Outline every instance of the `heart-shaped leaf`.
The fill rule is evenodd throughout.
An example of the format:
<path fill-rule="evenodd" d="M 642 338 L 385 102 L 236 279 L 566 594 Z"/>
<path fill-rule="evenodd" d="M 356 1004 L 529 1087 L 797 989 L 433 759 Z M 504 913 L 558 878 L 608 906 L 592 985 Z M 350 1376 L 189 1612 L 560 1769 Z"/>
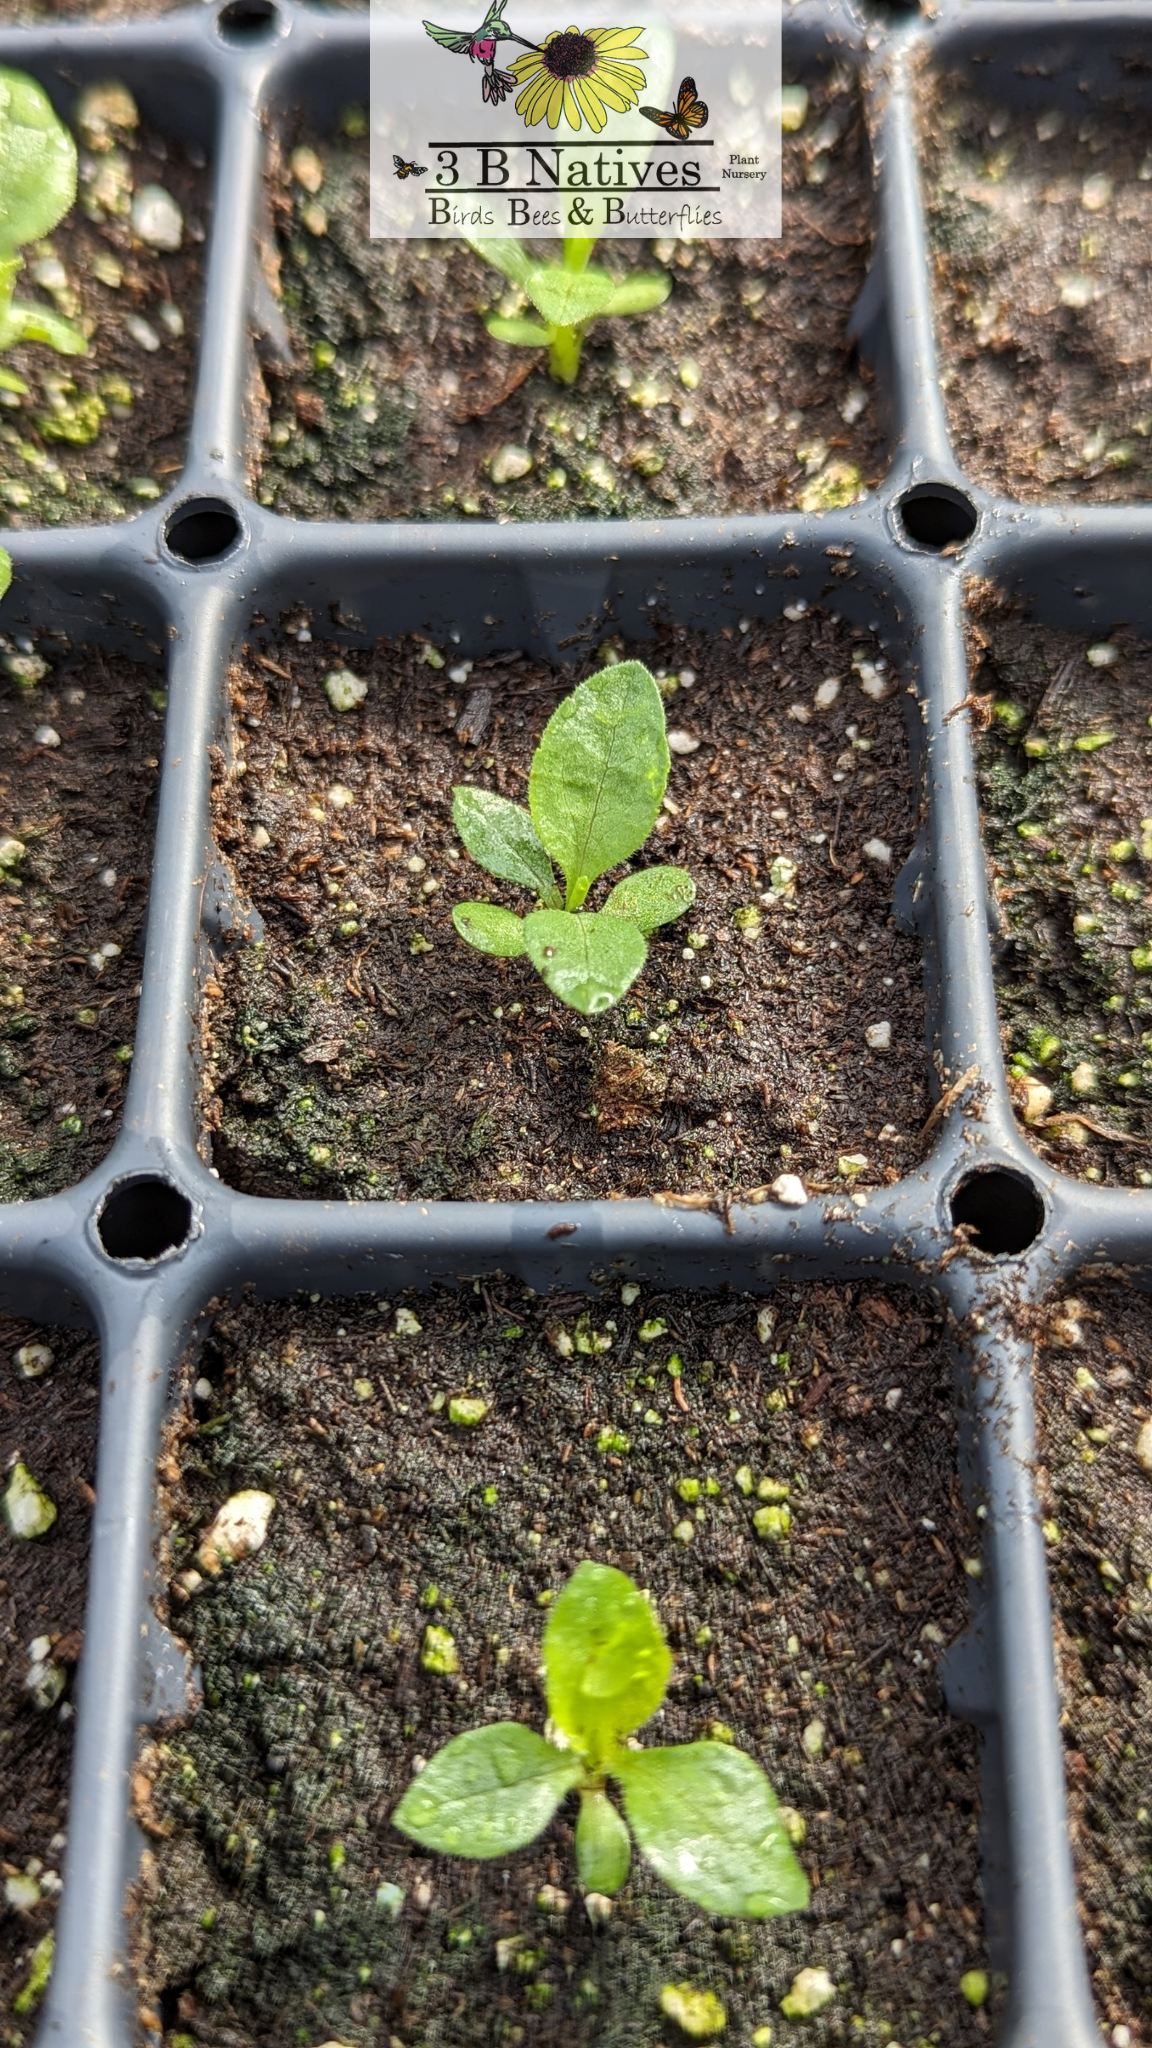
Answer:
<path fill-rule="evenodd" d="M 694 903 L 696 892 L 694 881 L 686 870 L 669 866 L 657 866 L 628 876 L 612 890 L 603 907 L 603 914 L 630 919 L 645 934 L 683 914 Z"/>
<path fill-rule="evenodd" d="M 526 916 L 523 927 L 529 956 L 552 993 L 583 1015 L 598 1015 L 618 1001 L 642 970 L 647 954 L 646 942 L 637 927 L 624 919 L 600 914 L 542 910 Z"/>
<path fill-rule="evenodd" d="M 650 672 L 638 661 L 609 666 L 583 683 L 561 703 L 548 722 L 532 762 L 529 784 L 530 814 L 542 844 L 563 869 L 567 884 L 566 908 L 579 909 L 596 877 L 637 851 L 651 832 L 664 794 L 670 766 L 663 702 Z"/>
<path fill-rule="evenodd" d="M 621 281 L 616 285 L 611 299 L 602 311 L 607 315 L 612 316 L 642 313 L 657 308 L 665 302 L 672 290 L 672 278 L 666 273 L 639 273 Z"/>
<path fill-rule="evenodd" d="M 429 1850 L 478 1858 L 502 1857 L 530 1843 L 541 1833 L 563 1798 L 581 1776 L 581 1762 L 569 1752 L 559 1751 L 521 1723 L 502 1722 L 469 1731 L 446 1744 L 409 1787 L 392 1817 L 394 1826 Z"/>
<path fill-rule="evenodd" d="M 617 281 L 605 271 L 593 268 L 578 272 L 569 272 L 555 265 L 535 265 L 523 282 L 524 288 L 542 316 L 553 326 L 578 326 L 604 312 L 618 287 Z"/>
<path fill-rule="evenodd" d="M 489 954 L 507 958 L 518 957 L 527 951 L 524 920 L 499 906 L 484 902 L 475 902 L 455 905 L 452 912 L 454 926 L 460 936 L 476 949 Z"/>
<path fill-rule="evenodd" d="M 72 137 L 57 116 L 48 97 L 34 79 L 19 71 L 0 67 L 0 252 L 11 254 L 23 245 L 46 236 L 74 203 L 77 183 L 77 151 Z"/>
<path fill-rule="evenodd" d="M 668 1885 L 712 1914 L 764 1918 L 807 1908 L 809 1885 L 792 1849 L 769 1781 L 752 1758 L 725 1743 L 706 1741 L 678 1747 L 617 1752 L 610 1769 L 623 1785 L 626 1814 L 642 1854 Z"/>
<path fill-rule="evenodd" d="M 492 314 L 485 316 L 485 326 L 491 337 L 511 345 L 538 348 L 547 346 L 551 338 L 548 328 L 524 318 L 507 318 Z"/>
<path fill-rule="evenodd" d="M 453 821 L 468 852 L 493 875 L 529 889 L 551 907 L 559 907 L 561 900 L 552 866 L 528 811 L 494 792 L 465 785 L 453 789 Z"/>

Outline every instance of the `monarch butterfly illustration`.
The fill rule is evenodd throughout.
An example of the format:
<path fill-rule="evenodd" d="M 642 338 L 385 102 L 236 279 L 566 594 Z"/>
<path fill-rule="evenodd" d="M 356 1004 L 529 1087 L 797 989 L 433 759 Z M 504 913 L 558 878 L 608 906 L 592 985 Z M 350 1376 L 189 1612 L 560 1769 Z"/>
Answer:
<path fill-rule="evenodd" d="M 419 165 L 412 161 L 405 161 L 400 155 L 393 153 L 394 173 L 397 178 L 403 180 L 411 176 L 421 177 L 426 174 L 428 167 Z"/>
<path fill-rule="evenodd" d="M 686 77 L 680 82 L 675 112 L 667 112 L 648 106 L 641 106 L 638 112 L 681 141 L 687 141 L 692 130 L 706 127 L 710 115 L 707 105 L 698 98 L 694 78 Z"/>

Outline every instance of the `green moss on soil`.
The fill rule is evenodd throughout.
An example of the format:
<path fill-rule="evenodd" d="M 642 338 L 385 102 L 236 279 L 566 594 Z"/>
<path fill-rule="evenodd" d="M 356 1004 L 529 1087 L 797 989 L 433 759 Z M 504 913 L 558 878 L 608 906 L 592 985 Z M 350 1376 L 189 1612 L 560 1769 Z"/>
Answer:
<path fill-rule="evenodd" d="M 187 1414 L 167 1503 L 166 1570 L 188 1567 L 199 1531 L 231 1491 L 257 1485 L 278 1497 L 265 1549 L 172 1610 L 204 1677 L 198 1717 L 147 1750 L 137 1790 L 150 1841 L 138 1932 L 143 1994 L 208 2041 L 354 2044 L 653 2044 L 664 2039 L 657 2002 L 663 1983 L 688 1979 L 722 1997 L 734 2041 L 779 2020 L 778 2004 L 799 1967 L 827 1966 L 839 1989 L 810 2040 L 966 2044 L 985 2035 L 957 1988 L 963 1971 L 981 1962 L 975 1737 L 943 1713 L 933 1671 L 939 1645 L 966 1625 L 963 1556 L 974 1543 L 956 1488 L 948 1370 L 940 1323 L 909 1297 L 821 1287 L 782 1290 L 770 1310 L 748 1297 L 544 1298 L 496 1278 L 459 1294 L 405 1298 L 418 1327 L 401 1334 L 394 1302 L 240 1308 L 223 1314 L 201 1361 L 213 1395 Z M 487 1718 L 544 1719 L 538 1668 L 546 1602 L 584 1555 L 613 1563 L 653 1590 L 676 1657 L 666 1707 L 644 1740 L 684 1740 L 719 1722 L 763 1763 L 783 1798 L 803 1813 L 814 1903 L 807 1914 L 759 1925 L 714 1921 L 637 1870 L 603 1933 L 593 1934 L 576 1893 L 569 1810 L 534 1847 L 495 1866 L 426 1856 L 393 1832 L 388 1818 L 419 1757 Z M 793 1541 L 759 1542 L 739 1471 L 789 1484 Z M 460 1671 L 440 1678 L 420 1667 L 429 1623 L 452 1634 Z M 453 1428 L 447 1403 L 463 1392 L 492 1403 L 478 1429 Z M 523 1963 L 501 1974 L 494 1944 L 523 1935 Z M 559 1886 L 572 1901 L 554 1918 L 535 1904 L 543 1884 Z M 819 1759 L 800 1740 L 815 1719 L 826 1727 Z M 686 1508 L 678 1481 L 702 1479 L 699 1503 Z M 671 1532 L 689 1514 L 696 1534 L 687 1545 Z"/>

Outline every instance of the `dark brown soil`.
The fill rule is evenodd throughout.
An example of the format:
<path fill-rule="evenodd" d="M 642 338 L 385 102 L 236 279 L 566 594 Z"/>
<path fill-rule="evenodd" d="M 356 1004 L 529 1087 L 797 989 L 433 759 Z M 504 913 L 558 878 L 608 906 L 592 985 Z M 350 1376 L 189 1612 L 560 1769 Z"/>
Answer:
<path fill-rule="evenodd" d="M 265 1550 L 173 1612 L 204 1672 L 205 1708 L 144 1761 L 142 1816 L 154 1835 L 143 1905 L 141 1989 L 181 2042 L 323 2042 L 595 2044 L 637 2048 L 669 2039 L 658 2016 L 661 1985 L 686 1979 L 720 1994 L 735 2042 L 780 2021 L 779 2002 L 800 1967 L 827 1968 L 839 1989 L 805 2038 L 962 2046 L 989 2038 L 989 2018 L 966 2007 L 958 1979 L 982 1960 L 975 1736 L 945 1715 L 933 1672 L 941 1645 L 966 1624 L 964 1557 L 975 1541 L 959 1500 L 943 1326 L 911 1296 L 832 1287 L 782 1288 L 760 1323 L 755 1299 L 700 1295 L 543 1299 L 497 1279 L 461 1295 L 410 1298 L 419 1332 L 396 1334 L 396 1304 L 245 1307 L 218 1322 L 203 1364 L 215 1390 L 189 1417 L 168 1502 L 171 1569 L 188 1565 L 197 1533 L 233 1489 L 256 1485 L 278 1496 Z M 804 1818 L 809 1912 L 770 1923 L 715 1922 L 636 1868 L 604 1932 L 592 1934 L 577 1894 L 568 1808 L 534 1847 L 495 1866 L 414 1854 L 387 1820 L 416 1758 L 487 1718 L 544 1719 L 538 1671 L 545 1601 L 587 1555 L 620 1567 L 652 1590 L 676 1657 L 667 1703 L 643 1739 L 682 1742 L 721 1723 Z M 758 1541 L 743 1467 L 791 1486 L 792 1540 Z M 421 1668 L 425 1626 L 448 1630 L 460 1664 L 456 1678 Z M 452 1427 L 444 1400 L 467 1389 L 492 1403 L 478 1430 Z M 560 1331 L 611 1338 L 610 1351 L 565 1357 L 550 1345 Z M 495 1940 L 526 1935 L 523 1973 L 494 1969 Z M 545 1882 L 572 1899 L 557 1919 L 534 1905 Z M 382 1884 L 405 1894 L 396 1922 L 375 1903 Z M 667 1329 L 642 1343 L 649 1318 Z"/>
<path fill-rule="evenodd" d="M 1042 627 L 1004 608 L 979 611 L 974 686 L 1001 706 L 979 747 L 984 832 L 1002 926 L 996 973 L 1004 1045 L 1017 1070 L 1053 1092 L 1028 1134 L 1044 1156 L 1076 1175 L 1125 1184 L 1152 1184 L 1152 956 L 1142 953 L 1152 936 L 1152 741 L 1147 714 L 1152 695 L 1152 648 L 1123 631 L 1094 646 L 1116 651 L 1112 666 L 1094 667 L 1083 637 Z M 1014 1083 L 1022 1115 L 1028 1106 L 1026 1082 Z"/>
<path fill-rule="evenodd" d="M 30 1953 L 53 1924 L 66 1825 L 72 1734 L 71 1675 L 81 1649 L 98 1414 L 99 1362 L 97 1342 L 86 1334 L 0 1318 L 0 1484 L 6 1485 L 9 1465 L 21 1457 L 58 1508 L 57 1521 L 43 1538 L 15 1540 L 0 1519 L 0 1862 L 4 1880 L 29 1874 L 41 1882 L 41 1900 L 26 1911 L 4 1910 L 0 1917 L 0 2038 L 12 2048 L 31 2037 L 33 2022 L 9 2020 L 13 2000 L 28 1979 Z M 51 1660 L 67 1674 L 69 1682 L 60 1703 L 41 1711 L 32 1705 L 26 1686 L 30 1644 L 43 1635 L 52 1639 Z M 23 1379 L 13 1364 L 13 1353 L 29 1342 L 50 1347 L 55 1363 L 44 1377 Z"/>
<path fill-rule="evenodd" d="M 157 690 L 158 671 L 92 650 L 60 651 L 58 643 L 44 638 L 40 651 L 53 665 L 38 687 L 23 691 L 9 678 L 0 678 L 0 840 L 10 836 L 25 847 L 24 857 L 0 872 L 0 1199 L 15 1200 L 51 1193 L 78 1181 L 102 1159 L 116 1135 L 131 1054 L 152 832 L 151 813 L 163 733 L 163 693 Z M 43 727 L 59 735 L 59 746 L 38 744 L 34 736 Z M 105 944 L 119 949 L 95 971 L 92 958 Z"/>
<path fill-rule="evenodd" d="M 808 81 L 809 111 L 802 131 L 784 137 L 784 234 L 780 242 L 603 243 L 596 259 L 616 271 L 669 265 L 676 283 L 665 308 L 642 319 L 603 321 L 591 330 L 578 383 L 568 392 L 550 382 L 542 356 L 490 340 L 481 312 L 520 300 L 508 282 L 461 244 L 369 241 L 367 140 L 304 138 L 323 160 L 324 182 L 315 195 L 292 178 L 287 160 L 272 189 L 280 224 L 282 298 L 294 338 L 296 370 L 270 382 L 271 427 L 259 489 L 262 503 L 308 518 L 394 519 L 642 517 L 847 504 L 878 480 L 883 460 L 877 409 L 845 338 L 848 320 L 867 267 L 871 240 L 870 170 L 856 82 L 839 70 Z M 532 471 L 511 482 L 492 482 L 492 458 L 509 447 L 531 457 Z"/>
<path fill-rule="evenodd" d="M 749 1190 L 789 1170 L 835 1186 L 842 1154 L 863 1153 L 858 1185 L 893 1180 L 915 1160 L 926 1109 L 919 947 L 893 928 L 892 881 L 912 839 L 916 818 L 899 691 L 878 704 L 865 694 L 851 659 L 875 654 L 875 643 L 815 613 L 704 641 L 678 631 L 641 651 L 661 671 L 696 673 L 669 698 L 669 726 L 699 740 L 698 752 L 674 758 L 667 808 L 644 857 L 688 866 L 699 891 L 693 912 L 652 939 L 648 966 L 623 1002 L 590 1025 L 551 997 L 526 961 L 496 962 L 465 947 L 450 922 L 453 903 L 488 895 L 524 911 L 526 895 L 489 879 L 456 846 L 450 788 L 463 778 L 523 800 L 530 757 L 548 715 L 579 677 L 512 655 L 475 667 L 460 683 L 423 663 L 420 641 L 348 657 L 371 687 L 357 712 L 332 714 L 322 678 L 344 656 L 331 646 L 284 647 L 237 668 L 232 686 L 244 767 L 217 783 L 217 835 L 266 923 L 266 944 L 234 951 L 209 989 L 207 1121 L 215 1164 L 230 1184 L 257 1193 L 510 1198 Z M 779 902 L 769 893 L 778 856 L 798 863 L 794 894 Z M 843 680 L 834 706 L 812 709 L 816 689 L 831 675 Z M 889 1021 L 891 1049 L 870 1051 L 865 1029 Z M 888 862 L 862 851 L 878 838 Z"/>
<path fill-rule="evenodd" d="M 1076 1298 L 1051 1303 L 1048 1343 L 1037 1351 L 1037 1385 L 1053 1591 L 1073 1847 L 1098 2013 L 1107 2026 L 1127 2026 L 1133 2045 L 1152 2040 L 1152 1965 L 1146 1932 L 1152 1907 L 1152 1673 L 1148 1657 L 1152 1634 L 1152 1443 L 1143 1447 L 1144 1466 L 1136 1460 L 1137 1441 L 1150 1422 L 1148 1363 L 1152 1350 L 1152 1309 L 1146 1297 L 1115 1285 L 1078 1286 Z"/>
<path fill-rule="evenodd" d="M 127 193 L 157 183 L 175 199 L 184 216 L 183 246 L 177 253 L 158 253 L 133 235 L 130 221 L 98 207 L 93 179 L 106 180 L 114 151 L 93 152 L 81 135 L 80 199 L 47 241 L 27 247 L 15 294 L 26 302 L 52 304 L 87 332 L 90 350 L 86 357 L 60 356 L 44 344 L 26 344 L 5 353 L 4 363 L 30 386 L 28 396 L 0 392 L 0 500 L 5 524 L 15 529 L 127 518 L 171 488 L 183 464 L 200 314 L 202 262 L 209 198 L 202 153 L 193 164 L 183 150 L 142 127 L 115 135 L 114 144 L 127 160 Z M 143 319 L 156 347 L 142 346 L 129 323 Z M 67 280 L 50 290 L 36 275 L 49 279 L 54 258 Z"/>
<path fill-rule="evenodd" d="M 1076 114 L 1004 108 L 974 94 L 963 78 L 943 80 L 929 99 L 924 142 L 942 379 L 954 447 L 973 480 L 989 490 L 1029 501 L 1132 502 L 1152 495 L 1152 385 L 1148 341 L 1150 310 L 1146 251 L 1152 226 L 1152 156 L 1148 154 L 1147 113 L 1122 102 L 1084 105 Z"/>

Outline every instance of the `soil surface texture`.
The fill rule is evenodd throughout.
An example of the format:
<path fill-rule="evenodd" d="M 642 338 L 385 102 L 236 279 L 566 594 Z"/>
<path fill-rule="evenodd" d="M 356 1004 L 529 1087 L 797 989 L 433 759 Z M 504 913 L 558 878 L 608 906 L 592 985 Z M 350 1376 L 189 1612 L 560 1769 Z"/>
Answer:
<path fill-rule="evenodd" d="M 163 715 L 158 671 L 89 649 L 62 652 L 47 637 L 33 655 L 22 655 L 10 639 L 0 645 L 0 1198 L 9 1202 L 52 1193 L 77 1182 L 102 1159 L 116 1134 L 131 1058 Z M 52 665 L 37 686 L 23 689 L 2 667 L 43 667 L 47 656 Z"/>
<path fill-rule="evenodd" d="M 784 234 L 780 242 L 603 242 L 594 259 L 616 273 L 667 266 L 675 279 L 672 297 L 652 316 L 601 321 L 590 329 L 578 382 L 568 391 L 549 381 L 544 356 L 489 339 L 482 312 L 517 313 L 526 303 L 519 291 L 459 242 L 372 242 L 367 238 L 368 148 L 364 113 L 351 108 L 336 139 L 298 136 L 271 185 L 279 231 L 282 300 L 294 342 L 295 370 L 269 379 L 270 425 L 258 494 L 279 511 L 309 518 L 556 519 L 823 508 L 853 502 L 881 473 L 883 458 L 875 397 L 854 361 L 846 328 L 867 267 L 871 240 L 869 161 L 857 89 L 851 73 L 836 70 L 808 80 L 808 114 L 801 131 L 783 137 Z M 559 261 L 558 243 L 540 247 Z"/>
<path fill-rule="evenodd" d="M 0 506 L 11 529 L 80 524 L 129 517 L 171 488 L 181 468 L 191 400 L 209 194 L 203 153 L 167 142 L 139 123 L 75 127 L 81 157 L 78 203 L 47 239 L 27 247 L 15 297 L 50 306 L 80 327 L 89 339 L 87 356 L 63 356 L 41 343 L 26 343 L 5 352 L 3 365 L 29 386 L 26 395 L 0 390 Z M 132 205 L 148 201 L 147 188 L 161 188 L 181 211 L 180 247 L 158 249 L 135 232 Z M 153 197 L 150 216 L 135 216 L 150 235 L 160 215 Z M 161 218 L 165 233 L 175 234 L 171 211 Z"/>
<path fill-rule="evenodd" d="M 548 716 L 579 676 L 512 655 L 471 667 L 429 668 L 419 640 L 348 655 L 320 644 L 251 656 L 232 676 L 241 773 L 222 765 L 216 792 L 216 835 L 265 923 L 265 944 L 233 950 L 207 989 L 205 1114 L 214 1162 L 228 1182 L 251 1193 L 370 1197 L 551 1198 L 679 1191 L 726 1197 L 801 1172 L 815 1189 L 846 1186 L 838 1161 L 852 1153 L 857 1186 L 893 1181 L 915 1161 L 926 1099 L 919 947 L 892 923 L 892 885 L 916 827 L 900 692 L 872 641 L 817 613 L 701 640 L 680 630 L 641 650 L 664 680 L 674 757 L 666 808 L 641 859 L 686 865 L 698 886 L 694 909 L 652 939 L 646 970 L 620 1005 L 589 1023 L 551 997 L 526 960 L 499 962 L 465 947 L 450 922 L 454 903 L 488 897 L 525 912 L 527 893 L 491 880 L 456 844 L 450 788 L 464 779 L 524 801 L 531 753 Z M 349 714 L 329 710 L 323 677 L 348 664 L 369 683 L 367 699 Z"/>
<path fill-rule="evenodd" d="M 658 2013 L 662 1985 L 686 1980 L 721 1997 L 734 2043 L 780 2021 L 779 2002 L 800 1968 L 827 1968 L 837 1991 L 805 2038 L 956 2047 L 990 2038 L 989 2017 L 965 2005 L 959 1977 L 982 1962 L 976 1738 L 944 1711 L 933 1672 L 941 1645 L 966 1625 L 964 1557 L 974 1544 L 954 1472 L 953 1416 L 942 1325 L 911 1296 L 854 1289 L 782 1287 L 769 1308 L 749 1297 L 690 1294 L 541 1298 L 496 1278 L 463 1293 L 368 1304 L 245 1306 L 222 1317 L 196 1370 L 211 1381 L 167 1459 L 168 1571 L 190 1567 L 198 1534 L 233 1490 L 255 1486 L 277 1496 L 265 1549 L 172 1609 L 203 1673 L 206 1703 L 193 1722 L 144 1754 L 140 1812 L 153 1837 L 140 1903 L 141 1992 L 178 2042 L 253 2044 L 402 2041 L 406 2048 L 501 2043 L 647 2048 L 673 2039 Z M 547 1602 L 585 1556 L 618 1566 L 652 1591 L 676 1659 L 665 1706 L 641 1734 L 646 1744 L 720 1733 L 755 1755 L 803 1824 L 811 1910 L 769 1923 L 715 1922 L 637 1865 L 605 1928 L 593 1933 L 576 1889 L 569 1806 L 531 1849 L 494 1864 L 417 1853 L 388 1824 L 417 1758 L 488 1719 L 544 1723 L 539 1652 Z M 761 1478 L 788 1489 L 792 1534 L 781 1542 L 756 1537 Z M 466 1392 L 491 1404 L 478 1428 L 453 1426 L 447 1401 Z M 494 1944 L 520 1936 L 519 1960 L 499 1971 Z M 442 1629 L 454 1675 L 427 1668 Z"/>
<path fill-rule="evenodd" d="M 1076 1296 L 1051 1304 L 1047 1341 L 1036 1354 L 1043 1489 L 1056 1620 L 1056 1641 L 1074 1852 L 1093 1987 L 1102 2024 L 1128 2027 L 1134 2045 L 1152 2041 L 1152 1967 L 1147 1932 L 1152 1905 L 1152 1800 L 1148 1797 L 1152 1764 L 1152 1433 L 1148 1363 L 1152 1350 L 1152 1307 L 1141 1293 L 1097 1283 L 1079 1287 Z"/>
<path fill-rule="evenodd" d="M 1123 631 L 1101 643 L 986 607 L 973 620 L 973 689 L 990 699 L 981 716 L 991 720 L 978 749 L 985 840 L 1001 930 L 996 969 L 1003 1043 L 1016 1071 L 1013 1093 L 1030 1137 L 1045 1157 L 1083 1178 L 1152 1186 L 1152 739 L 1147 720 L 1152 691 L 1152 648 Z"/>
<path fill-rule="evenodd" d="M 90 1335 L 2 1318 L 0 1322 L 0 1458 L 6 1487 L 9 1464 L 21 1459 L 58 1509 L 54 1525 L 41 1538 L 16 1539 L 0 1516 L 0 1854 L 6 1903 L 0 1918 L 0 2040 L 9 2048 L 31 2041 L 35 2023 L 34 2002 L 18 2003 L 31 1975 L 33 1951 L 53 1927 L 65 1837 L 73 1726 L 72 1675 L 81 1650 L 96 1450 L 99 1385 L 99 1347 Z M 36 1704 L 29 1686 L 32 1644 L 54 1674 Z M 14 1360 L 27 1347 L 52 1353 L 52 1364 L 35 1355 L 36 1377 L 25 1377 Z M 21 1904 L 11 1904 L 15 1884 Z"/>
<path fill-rule="evenodd" d="M 961 78 L 941 81 L 927 100 L 923 139 L 941 376 L 954 448 L 971 477 L 986 489 L 1027 501 L 1130 502 L 1152 496 L 1152 384 L 1147 337 L 1152 306 L 1146 257 L 1152 225 L 1152 156 L 1148 152 L 1147 113 L 1124 103 L 1084 104 L 1076 110 L 1007 108 L 977 96 Z"/>

